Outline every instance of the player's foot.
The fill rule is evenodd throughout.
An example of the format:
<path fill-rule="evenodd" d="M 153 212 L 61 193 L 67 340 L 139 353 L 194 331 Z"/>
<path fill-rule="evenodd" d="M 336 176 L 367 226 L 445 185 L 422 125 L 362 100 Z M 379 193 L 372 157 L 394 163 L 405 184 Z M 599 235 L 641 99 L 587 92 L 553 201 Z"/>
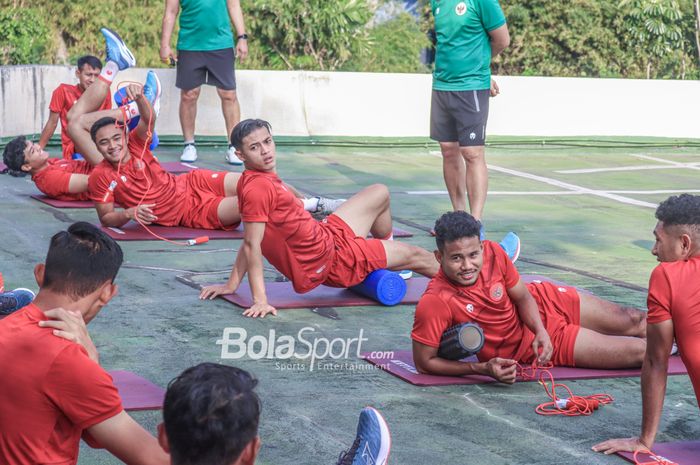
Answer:
<path fill-rule="evenodd" d="M 12 291 L 0 294 L 0 315 L 7 315 L 22 308 L 31 303 L 35 296 L 34 292 L 28 289 L 22 288 L 18 288 Z"/>
<path fill-rule="evenodd" d="M 186 144 L 179 161 L 186 162 L 193 162 L 197 160 L 197 150 L 195 144 Z"/>
<path fill-rule="evenodd" d="M 518 258 L 520 253 L 521 243 L 519 238 L 514 232 L 509 232 L 502 239 L 499 244 L 507 254 L 513 264 L 516 262 Z"/>
<path fill-rule="evenodd" d="M 105 38 L 106 44 L 106 61 L 114 61 L 118 66 L 120 71 L 136 65 L 136 59 L 119 35 L 114 31 L 108 28 L 101 28 L 101 32 Z"/>
<path fill-rule="evenodd" d="M 337 210 L 347 199 L 333 199 L 322 197 L 316 197 L 318 201 L 317 207 L 314 213 L 324 215 L 329 215 Z"/>
<path fill-rule="evenodd" d="M 159 79 L 155 72 L 149 69 L 143 88 L 143 93 L 149 102 L 156 117 L 159 115 L 160 108 L 161 88 L 161 84 Z"/>
<path fill-rule="evenodd" d="M 480 227 L 479 232 L 480 236 L 480 240 L 483 241 L 485 240 L 485 229 L 483 224 L 480 220 L 479 222 Z"/>
<path fill-rule="evenodd" d="M 387 423 L 379 412 L 375 409 L 371 407 L 365 407 L 361 412 L 358 425 L 356 438 L 351 448 L 346 452 L 342 453 L 336 465 L 385 465 L 389 456 L 391 444 L 391 437 Z"/>
<path fill-rule="evenodd" d="M 413 272 L 410 270 L 402 270 L 397 272 L 402 279 L 407 280 L 413 277 Z"/>
<path fill-rule="evenodd" d="M 83 156 L 79 153 L 73 153 L 72 155 L 72 159 L 75 160 L 85 160 Z"/>
<path fill-rule="evenodd" d="M 243 165 L 243 161 L 238 158 L 235 152 L 235 147 L 231 146 L 230 145 L 226 152 L 225 158 L 226 160 L 230 165 L 239 166 Z"/>

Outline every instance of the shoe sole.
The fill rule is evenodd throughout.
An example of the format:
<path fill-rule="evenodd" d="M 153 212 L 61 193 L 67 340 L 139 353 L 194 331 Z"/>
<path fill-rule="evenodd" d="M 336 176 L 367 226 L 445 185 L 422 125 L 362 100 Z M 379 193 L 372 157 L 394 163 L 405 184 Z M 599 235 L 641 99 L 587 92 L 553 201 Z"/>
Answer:
<path fill-rule="evenodd" d="M 511 260 L 512 263 L 515 263 L 518 259 L 520 254 L 521 248 L 521 242 L 519 238 L 518 239 L 516 251 L 512 259 Z"/>
<path fill-rule="evenodd" d="M 369 406 L 365 408 L 369 408 L 375 415 L 378 421 L 380 427 L 381 437 L 381 442 L 382 446 L 376 458 L 377 461 L 377 465 L 384 465 L 387 463 L 391 448 L 391 436 L 389 430 L 388 425 L 382 414 L 376 409 Z"/>
<path fill-rule="evenodd" d="M 160 100 L 162 89 L 160 80 L 155 72 L 149 70 L 149 75 L 153 75 L 154 79 L 156 83 L 156 92 L 155 97 L 152 103 L 152 107 L 153 111 L 156 115 L 159 113 L 160 107 Z M 148 76 L 146 80 L 148 82 Z"/>
<path fill-rule="evenodd" d="M 126 57 L 128 67 L 134 67 L 136 64 L 136 60 L 132 53 L 126 46 L 123 40 L 119 35 L 119 34 L 109 28 L 103 27 L 101 31 L 107 40 L 111 39 L 112 41 L 116 43 L 121 55 Z"/>
<path fill-rule="evenodd" d="M 12 292 L 20 290 L 22 291 L 26 291 L 32 294 L 32 299 L 36 297 L 36 294 L 31 289 L 23 288 L 16 288 L 15 290 L 14 288 Z"/>

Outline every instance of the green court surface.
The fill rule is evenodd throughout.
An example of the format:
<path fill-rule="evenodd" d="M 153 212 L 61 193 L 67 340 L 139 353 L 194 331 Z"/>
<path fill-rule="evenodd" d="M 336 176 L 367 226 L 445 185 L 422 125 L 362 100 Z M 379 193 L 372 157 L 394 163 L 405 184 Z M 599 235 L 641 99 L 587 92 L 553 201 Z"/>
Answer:
<path fill-rule="evenodd" d="M 533 412 L 537 404 L 548 400 L 539 384 L 414 387 L 357 359 L 354 345 L 347 358 L 323 359 L 312 367 L 307 359 L 280 360 L 243 358 L 222 360 L 221 339 L 225 328 L 244 328 L 248 337 L 293 336 L 306 327 L 305 339 L 363 338 L 361 352 L 409 349 L 414 310 L 411 306 L 284 310 L 276 318 L 246 319 L 240 309 L 220 300 L 203 302 L 182 279 L 197 283 L 224 281 L 241 241 L 215 241 L 187 249 L 159 241 L 122 242 L 126 262 L 118 277 L 119 293 L 89 326 L 105 368 L 130 370 L 162 386 L 188 366 L 205 361 L 233 364 L 253 372 L 259 379 L 258 391 L 264 406 L 259 430 L 263 443 L 258 464 L 333 464 L 342 450 L 352 445 L 359 409 L 371 404 L 384 413 L 393 434 L 391 463 L 404 465 L 443 464 L 624 464 L 622 459 L 593 453 L 589 446 L 606 438 L 637 435 L 641 420 L 640 379 L 629 378 L 567 382 L 576 394 L 610 393 L 616 400 L 588 417 L 542 417 Z M 673 193 L 700 192 L 700 142 L 694 141 L 623 139 L 552 141 L 498 139 L 487 151 L 490 181 L 485 218 L 488 239 L 498 240 L 506 231 L 516 231 L 522 239 L 522 255 L 517 265 L 520 272 L 541 274 L 579 286 L 620 303 L 645 308 L 647 279 L 656 262 L 650 253 L 655 205 Z M 365 146 L 358 140 L 304 144 L 291 139 L 278 146 L 278 169 L 283 179 L 306 193 L 345 198 L 370 183 L 384 183 L 390 188 L 396 225 L 413 233 L 410 242 L 433 250 L 435 241 L 427 234 L 436 218 L 451 207 L 443 183 L 439 148 L 429 142 Z M 51 235 L 77 220 L 98 221 L 93 210 L 57 210 L 28 198 L 36 190 L 30 180 L 0 176 L 0 263 L 7 287 L 34 286 L 33 266 L 44 258 Z M 697 403 L 687 376 L 670 377 L 659 441 L 699 439 L 700 432 Z M 120 463 L 106 452 L 82 446 L 79 465 Z M 222 147 L 200 149 L 200 167 L 225 169 Z M 161 418 L 161 411 L 135 412 L 133 417 L 153 433 Z M 162 161 L 177 160 L 180 148 L 168 147 L 156 150 Z M 266 279 L 279 281 L 280 275 L 267 265 Z"/>

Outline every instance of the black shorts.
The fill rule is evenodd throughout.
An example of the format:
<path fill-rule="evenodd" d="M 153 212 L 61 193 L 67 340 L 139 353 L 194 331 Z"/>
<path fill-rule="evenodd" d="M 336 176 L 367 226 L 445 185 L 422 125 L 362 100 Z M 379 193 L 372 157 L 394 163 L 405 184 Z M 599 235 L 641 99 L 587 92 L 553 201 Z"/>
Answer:
<path fill-rule="evenodd" d="M 443 91 L 433 90 L 431 99 L 430 132 L 431 139 L 441 142 L 459 142 L 459 146 L 485 146 L 486 127 L 488 118 L 490 89 L 482 90 L 456 91 Z"/>
<path fill-rule="evenodd" d="M 176 73 L 176 87 L 183 90 L 189 90 L 199 87 L 203 84 L 213 85 L 222 90 L 236 90 L 236 84 L 234 71 L 235 63 L 235 53 L 233 47 L 219 50 L 205 51 L 192 51 L 178 50 L 178 57 Z"/>

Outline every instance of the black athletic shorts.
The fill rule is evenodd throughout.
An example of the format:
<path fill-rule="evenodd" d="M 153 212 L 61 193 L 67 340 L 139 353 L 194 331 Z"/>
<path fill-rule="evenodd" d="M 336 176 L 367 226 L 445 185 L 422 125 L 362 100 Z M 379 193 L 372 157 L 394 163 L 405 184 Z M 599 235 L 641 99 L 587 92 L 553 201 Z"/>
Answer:
<path fill-rule="evenodd" d="M 488 118 L 490 89 L 457 91 L 443 91 L 433 90 L 431 99 L 430 132 L 431 139 L 441 142 L 459 142 L 459 146 L 481 146 L 485 145 L 486 127 Z"/>
<path fill-rule="evenodd" d="M 213 85 L 222 90 L 236 90 L 236 84 L 234 71 L 235 63 L 235 53 L 233 47 L 219 50 L 205 51 L 192 51 L 178 50 L 178 56 L 176 78 L 176 87 L 183 90 L 191 90 L 204 84 Z"/>

